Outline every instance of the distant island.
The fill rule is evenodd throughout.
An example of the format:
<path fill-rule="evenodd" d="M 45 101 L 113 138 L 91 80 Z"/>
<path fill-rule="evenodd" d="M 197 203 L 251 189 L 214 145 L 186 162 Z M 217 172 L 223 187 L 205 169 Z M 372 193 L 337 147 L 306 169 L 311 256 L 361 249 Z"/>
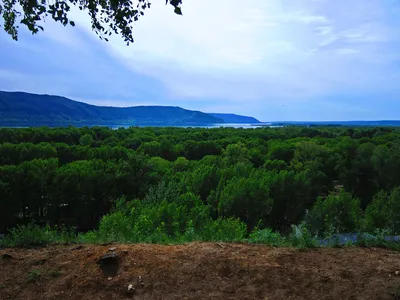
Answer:
<path fill-rule="evenodd" d="M 92 105 L 76 101 L 60 96 L 46 95 L 42 95 L 20 92 L 10 92 L 0 91 L 0 126 L 26 126 L 39 125 L 54 126 L 77 125 L 107 125 L 116 124 L 138 126 L 194 126 L 212 124 L 235 123 L 243 124 L 248 123 L 260 123 L 257 119 L 250 117 L 231 114 L 207 113 L 199 111 L 187 110 L 180 107 L 166 106 L 138 106 L 122 108 L 120 107 L 109 107 Z"/>

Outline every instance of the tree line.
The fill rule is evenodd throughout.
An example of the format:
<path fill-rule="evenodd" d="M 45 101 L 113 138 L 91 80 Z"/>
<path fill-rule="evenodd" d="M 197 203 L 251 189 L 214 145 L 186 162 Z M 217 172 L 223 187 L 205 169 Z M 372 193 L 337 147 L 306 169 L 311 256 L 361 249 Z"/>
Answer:
<path fill-rule="evenodd" d="M 395 233 L 400 232 L 400 131 L 394 128 L 294 127 L 278 128 L 236 129 L 232 128 L 121 128 L 117 130 L 102 127 L 66 128 L 0 128 L 0 231 L 5 232 L 19 224 L 35 223 L 74 227 L 83 232 L 94 229 L 112 231 L 117 235 L 127 231 L 134 231 L 141 234 L 162 234 L 171 236 L 201 229 L 208 223 L 207 234 L 217 234 L 219 228 L 235 224 L 247 232 L 257 229 L 268 228 L 283 233 L 289 231 L 292 224 L 306 223 L 310 231 L 319 235 L 330 233 L 382 229 Z"/>

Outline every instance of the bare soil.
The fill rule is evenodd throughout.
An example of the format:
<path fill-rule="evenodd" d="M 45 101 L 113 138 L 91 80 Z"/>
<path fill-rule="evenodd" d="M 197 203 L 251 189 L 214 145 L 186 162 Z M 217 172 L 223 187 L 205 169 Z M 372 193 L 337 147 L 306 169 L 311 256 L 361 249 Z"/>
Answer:
<path fill-rule="evenodd" d="M 279 248 L 242 244 L 192 243 L 184 245 L 163 246 L 159 245 L 50 246 L 36 249 L 0 249 L 0 299 L 70 299 L 74 300 L 97 299 L 237 299 L 392 299 L 400 299 L 400 253 L 382 249 L 366 248 L 318 249 L 300 251 L 295 249 Z M 114 252 L 118 258 L 117 274 L 105 275 L 98 261 L 101 256 Z"/>

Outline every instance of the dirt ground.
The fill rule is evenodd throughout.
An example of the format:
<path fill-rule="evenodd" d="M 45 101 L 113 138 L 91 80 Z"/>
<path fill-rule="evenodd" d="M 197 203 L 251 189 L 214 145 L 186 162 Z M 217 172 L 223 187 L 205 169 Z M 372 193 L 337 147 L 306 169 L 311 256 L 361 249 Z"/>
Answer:
<path fill-rule="evenodd" d="M 165 299 L 345 299 L 400 299 L 400 253 L 381 249 L 356 248 L 300 250 L 240 244 L 193 243 L 184 245 L 165 246 L 153 245 L 53 246 L 36 249 L 0 249 L 0 299 Z M 98 261 L 101 256 L 114 253 L 118 256 L 118 275 L 105 275 Z"/>

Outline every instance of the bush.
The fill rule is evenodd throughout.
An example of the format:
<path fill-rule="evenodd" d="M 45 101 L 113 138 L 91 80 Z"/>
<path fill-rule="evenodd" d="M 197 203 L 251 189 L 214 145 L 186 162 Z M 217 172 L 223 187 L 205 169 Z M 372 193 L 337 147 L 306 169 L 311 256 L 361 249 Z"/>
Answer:
<path fill-rule="evenodd" d="M 101 219 L 98 231 L 98 238 L 103 242 L 127 242 L 132 241 L 132 227 L 130 219 L 121 212 L 117 211 L 110 214 L 106 215 Z"/>
<path fill-rule="evenodd" d="M 31 270 L 28 274 L 28 281 L 31 282 L 35 282 L 39 281 L 42 277 L 42 272 L 39 270 Z"/>
<path fill-rule="evenodd" d="M 79 234 L 77 237 L 77 243 L 92 244 L 96 244 L 104 242 L 100 239 L 98 232 L 99 231 L 90 231 L 88 232 Z"/>
<path fill-rule="evenodd" d="M 365 212 L 365 228 L 368 232 L 372 232 L 377 229 L 386 229 L 389 233 L 394 234 L 400 233 L 400 188 L 396 188 L 390 193 L 382 191 L 377 194 L 373 199 L 371 203 L 367 208 Z"/>
<path fill-rule="evenodd" d="M 399 251 L 400 249 L 400 242 L 397 240 L 391 240 L 389 237 L 390 233 L 391 232 L 387 230 L 377 229 L 373 232 L 373 235 L 367 234 L 360 234 L 358 238 L 357 245 L 363 247 L 378 247 L 382 248 L 395 250 Z"/>
<path fill-rule="evenodd" d="M 230 218 L 226 219 L 218 218 L 217 220 L 213 220 L 206 223 L 200 233 L 201 240 L 206 241 L 234 242 L 241 241 L 245 238 L 246 234 L 247 228 L 246 224 L 242 222 L 238 219 Z"/>
<path fill-rule="evenodd" d="M 64 227 L 59 230 L 53 229 L 48 225 L 41 227 L 37 225 L 30 223 L 32 224 L 18 226 L 10 231 L 4 238 L 0 240 L 0 246 L 5 247 L 24 247 L 39 246 L 54 243 L 71 243 L 76 241 L 76 234 L 71 230 L 66 230 Z"/>
<path fill-rule="evenodd" d="M 277 247 L 286 245 L 286 242 L 284 238 L 279 233 L 273 232 L 271 229 L 267 228 L 265 229 L 261 229 L 263 230 L 256 229 L 251 232 L 247 241 L 251 243 L 262 244 L 264 244 Z"/>
<path fill-rule="evenodd" d="M 300 225 L 292 225 L 292 231 L 290 235 L 289 236 L 289 243 L 290 245 L 301 249 L 317 247 L 317 243 L 316 239 L 312 236 L 311 232 L 307 228 L 305 223 L 301 223 Z"/>
<path fill-rule="evenodd" d="M 339 195 L 331 194 L 325 199 L 319 198 L 318 200 L 310 211 L 306 218 L 307 225 L 312 232 L 317 235 L 322 236 L 322 235 L 329 236 L 336 233 L 351 232 L 358 231 L 361 224 L 361 217 L 360 200 L 351 196 L 352 195 L 343 191 Z"/>

